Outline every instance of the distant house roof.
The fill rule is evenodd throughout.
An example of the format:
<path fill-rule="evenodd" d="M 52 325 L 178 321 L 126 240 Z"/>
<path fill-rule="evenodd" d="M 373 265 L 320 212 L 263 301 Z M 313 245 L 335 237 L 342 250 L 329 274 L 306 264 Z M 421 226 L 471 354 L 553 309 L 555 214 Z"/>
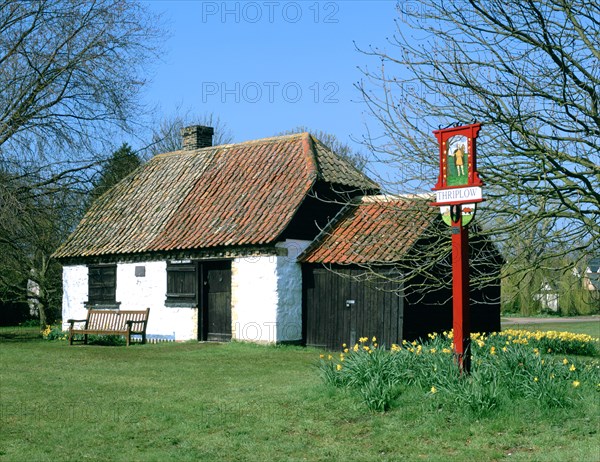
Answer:
<path fill-rule="evenodd" d="M 319 180 L 349 188 L 374 192 L 379 186 L 306 132 L 236 144 L 210 147 L 189 151 L 179 151 L 158 155 L 123 180 L 95 202 L 70 237 L 53 255 L 58 258 L 66 258 L 205 248 L 223 246 L 268 244 L 274 242 L 285 229 L 315 182 Z"/>
<path fill-rule="evenodd" d="M 600 257 L 596 257 L 598 258 L 591 258 L 588 264 L 587 271 L 589 273 L 600 273 Z"/>
<path fill-rule="evenodd" d="M 305 263 L 348 264 L 366 264 L 389 263 L 401 260 L 412 246 L 424 233 L 428 227 L 439 214 L 438 210 L 427 205 L 423 200 L 417 201 L 406 198 L 381 195 L 377 196 L 364 196 L 359 200 L 344 207 L 330 224 L 319 235 L 300 257 L 299 260 Z"/>
<path fill-rule="evenodd" d="M 589 260 L 585 273 L 585 278 L 587 281 L 589 290 L 595 290 L 600 291 L 600 258 L 596 257 Z"/>

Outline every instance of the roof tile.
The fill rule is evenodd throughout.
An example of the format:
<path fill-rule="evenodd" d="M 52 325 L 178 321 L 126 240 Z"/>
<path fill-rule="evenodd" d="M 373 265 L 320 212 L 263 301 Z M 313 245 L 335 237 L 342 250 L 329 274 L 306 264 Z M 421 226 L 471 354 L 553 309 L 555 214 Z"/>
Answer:
<path fill-rule="evenodd" d="M 365 196 L 360 201 L 345 206 L 330 224 L 319 235 L 299 258 L 303 263 L 345 264 L 388 263 L 400 260 L 412 246 L 423 234 L 436 216 L 436 211 L 422 201 L 389 196 Z"/>
<path fill-rule="evenodd" d="M 372 191 L 379 187 L 344 160 L 339 158 L 307 133 L 302 133 L 230 145 L 210 147 L 192 151 L 179 151 L 158 155 L 123 180 L 94 203 L 74 232 L 53 255 L 58 258 L 65 258 L 204 248 L 219 246 L 271 244 L 285 229 L 317 179 Z"/>

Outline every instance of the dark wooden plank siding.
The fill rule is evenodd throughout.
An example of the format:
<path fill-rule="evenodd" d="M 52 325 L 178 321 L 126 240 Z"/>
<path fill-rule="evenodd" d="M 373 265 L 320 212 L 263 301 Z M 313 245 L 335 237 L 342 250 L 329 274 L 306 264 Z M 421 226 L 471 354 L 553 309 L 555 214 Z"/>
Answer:
<path fill-rule="evenodd" d="M 351 345 L 361 337 L 377 337 L 380 344 L 389 346 L 402 340 L 425 339 L 430 332 L 440 332 L 452 329 L 452 292 L 449 283 L 443 288 L 434 289 L 422 280 L 413 280 L 411 285 L 403 293 L 394 281 L 375 282 L 360 280 L 365 271 L 354 268 L 337 268 L 334 272 L 319 266 L 305 265 L 303 272 L 304 298 L 303 304 L 304 336 L 307 345 L 337 349 L 344 343 Z M 482 288 L 473 288 L 471 292 L 471 332 L 491 332 L 500 330 L 500 288 L 499 279 L 495 279 Z M 355 300 L 354 305 L 346 306 L 346 300 Z M 421 292 L 412 287 L 426 287 Z M 397 293 L 404 294 L 400 298 Z"/>
<path fill-rule="evenodd" d="M 379 344 L 389 346 L 393 343 L 398 343 L 402 338 L 402 298 L 396 294 L 400 292 L 396 283 L 379 279 L 372 281 L 360 280 L 364 272 L 358 269 L 338 269 L 334 272 L 321 267 L 306 266 L 304 270 L 304 302 L 305 338 L 306 344 L 332 349 L 340 349 L 343 343 L 353 345 L 360 337 L 377 338 Z"/>

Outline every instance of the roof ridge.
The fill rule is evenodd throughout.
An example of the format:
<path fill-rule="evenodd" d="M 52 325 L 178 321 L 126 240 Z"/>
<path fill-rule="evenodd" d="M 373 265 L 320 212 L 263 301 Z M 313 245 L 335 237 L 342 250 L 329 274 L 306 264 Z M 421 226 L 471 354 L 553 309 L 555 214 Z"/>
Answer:
<path fill-rule="evenodd" d="M 270 144 L 285 141 L 290 141 L 298 139 L 307 134 L 310 135 L 310 132 L 302 132 L 293 134 L 281 135 L 233 143 L 209 146 L 197 149 L 189 150 L 181 150 L 170 151 L 158 154 L 154 157 L 169 155 L 186 154 L 192 154 L 205 151 L 236 148 L 240 146 L 248 146 L 260 144 Z"/>

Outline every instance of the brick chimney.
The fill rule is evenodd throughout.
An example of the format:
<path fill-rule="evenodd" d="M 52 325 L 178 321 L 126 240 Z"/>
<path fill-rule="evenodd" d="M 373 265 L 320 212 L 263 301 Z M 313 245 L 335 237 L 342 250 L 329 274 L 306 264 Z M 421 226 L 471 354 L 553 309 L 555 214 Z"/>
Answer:
<path fill-rule="evenodd" d="M 211 127 L 197 125 L 182 128 L 180 132 L 182 139 L 182 150 L 194 150 L 212 146 L 212 138 L 215 130 Z"/>

